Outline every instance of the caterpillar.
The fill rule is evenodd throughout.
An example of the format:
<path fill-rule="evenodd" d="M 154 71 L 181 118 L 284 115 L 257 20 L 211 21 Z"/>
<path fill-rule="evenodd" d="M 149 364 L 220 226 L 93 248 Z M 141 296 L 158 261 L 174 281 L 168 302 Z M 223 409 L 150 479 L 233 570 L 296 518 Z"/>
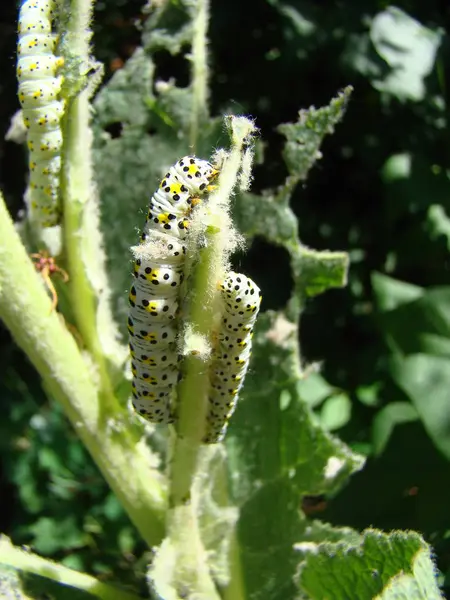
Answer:
<path fill-rule="evenodd" d="M 128 319 L 129 344 L 133 379 L 132 386 L 132 402 L 136 411 L 150 422 L 161 423 L 170 423 L 174 421 L 173 410 L 174 391 L 178 380 L 179 360 L 176 348 L 178 311 L 180 286 L 183 281 L 186 250 L 186 239 L 192 210 L 212 188 L 211 183 L 217 175 L 216 169 L 209 162 L 187 155 L 169 169 L 150 201 L 140 245 L 135 249 L 134 282 L 130 289 L 129 298 L 130 309 Z"/>
<path fill-rule="evenodd" d="M 215 349 L 210 372 L 210 383 L 209 406 L 206 431 L 203 441 L 208 444 L 220 442 L 225 436 L 229 421 L 236 407 L 239 391 L 241 390 L 250 361 L 253 329 L 261 303 L 261 293 L 259 287 L 249 278 L 244 275 L 233 272 L 229 272 L 220 286 L 223 306 L 223 313 L 217 345 Z"/>
<path fill-rule="evenodd" d="M 62 76 L 56 75 L 64 62 L 62 57 L 54 56 L 56 37 L 52 32 L 52 21 L 55 16 L 55 0 L 25 0 L 20 7 L 18 27 L 17 66 L 17 78 L 19 83 L 18 96 L 22 108 L 24 124 L 28 130 L 27 143 L 29 154 L 30 186 L 30 197 L 31 211 L 35 213 L 38 223 L 43 227 L 50 227 L 58 224 L 60 218 L 59 195 L 59 179 L 61 167 L 61 159 L 60 155 L 62 144 L 61 120 L 64 110 L 64 102 L 58 99 L 62 84 Z"/>

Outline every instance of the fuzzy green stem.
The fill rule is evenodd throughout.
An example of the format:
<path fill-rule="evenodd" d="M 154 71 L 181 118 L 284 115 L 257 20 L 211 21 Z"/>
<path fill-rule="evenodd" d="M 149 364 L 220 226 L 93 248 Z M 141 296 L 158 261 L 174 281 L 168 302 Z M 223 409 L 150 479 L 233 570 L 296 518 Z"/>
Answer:
<path fill-rule="evenodd" d="M 190 591 L 189 598 L 204 598 L 210 600 L 221 600 L 209 570 L 208 557 L 201 540 L 195 500 L 190 504 L 183 506 L 177 506 L 173 511 L 169 511 L 167 528 L 168 536 L 176 552 L 174 583 L 176 589 Z"/>
<path fill-rule="evenodd" d="M 218 598 L 208 567 L 199 528 L 197 502 L 193 487 L 196 475 L 200 472 L 202 455 L 210 450 L 201 444 L 205 432 L 208 404 L 210 359 L 201 354 L 191 353 L 186 356 L 183 370 L 184 376 L 178 387 L 178 411 L 177 432 L 172 455 L 170 479 L 170 510 L 168 514 L 168 537 L 176 550 L 177 564 L 184 565 L 178 574 L 178 578 L 193 582 L 193 589 L 200 594 L 207 589 L 207 598 Z M 212 343 L 218 325 L 217 312 L 218 283 L 227 267 L 229 254 L 236 244 L 236 235 L 229 217 L 230 196 L 237 181 L 242 162 L 242 155 L 244 143 L 253 129 L 253 124 L 244 118 L 232 118 L 230 122 L 232 135 L 232 148 L 221 170 L 217 191 L 207 200 L 205 211 L 199 211 L 193 219 L 191 232 L 205 230 L 202 236 L 203 246 L 199 254 L 197 250 L 199 238 L 193 234 L 188 246 L 192 255 L 198 254 L 198 260 L 191 271 L 189 280 L 192 284 L 187 313 L 184 317 L 190 333 Z M 191 557 L 188 562 L 182 560 L 187 556 Z"/>
<path fill-rule="evenodd" d="M 253 123 L 243 117 L 235 117 L 230 120 L 230 127 L 232 135 L 232 148 L 222 169 L 217 190 L 208 200 L 208 220 L 212 224 L 206 229 L 204 247 L 200 252 L 198 263 L 194 269 L 190 306 L 186 321 L 195 333 L 212 340 L 217 324 L 216 313 L 217 285 L 226 267 L 229 253 L 234 247 L 235 241 L 231 223 L 229 219 L 229 203 L 231 194 L 238 178 L 244 143 L 254 129 Z M 209 376 L 209 362 L 195 355 L 190 355 L 185 359 L 183 379 L 178 387 L 178 424 L 172 463 L 170 497 L 172 506 L 183 504 L 190 496 L 190 490 L 197 468 L 197 462 L 205 427 L 208 404 Z"/>
<path fill-rule="evenodd" d="M 86 592 L 102 600 L 139 600 L 139 596 L 121 589 L 99 581 L 90 575 L 73 570 L 49 560 L 15 547 L 5 538 L 0 539 L 0 564 L 8 566 L 23 572 L 29 573 L 58 582 L 62 585 Z"/>
<path fill-rule="evenodd" d="M 85 344 L 95 361 L 100 380 L 101 408 L 106 413 L 111 413 L 114 405 L 113 394 L 104 351 L 100 337 L 101 333 L 98 323 L 98 310 L 107 286 L 105 279 L 104 256 L 95 199 L 95 188 L 92 182 L 91 132 L 89 124 L 90 118 L 89 91 L 85 90 L 68 102 L 63 125 L 64 132 L 63 165 L 61 181 L 64 221 L 63 226 L 64 246 L 70 278 L 69 282 L 71 303 L 77 327 Z M 89 28 L 92 9 L 92 0 L 73 0 L 71 4 L 72 10 L 66 26 L 63 48 L 67 57 L 76 57 L 77 64 L 89 64 L 89 42 L 91 34 Z"/>
<path fill-rule="evenodd" d="M 172 506 L 180 505 L 190 497 L 190 491 L 197 464 L 201 443 L 204 433 L 207 411 L 207 396 L 209 388 L 208 366 L 202 358 L 191 354 L 185 360 L 184 366 L 185 376 L 178 387 L 179 408 L 178 413 L 178 435 L 176 440 L 172 466 L 170 495 Z M 211 334 L 215 327 L 214 290 L 217 274 L 216 268 L 221 255 L 220 231 L 207 235 L 207 246 L 200 254 L 200 258 L 193 277 L 193 285 L 195 292 L 191 305 L 191 310 L 189 316 L 189 322 L 195 332 L 209 339 Z"/>
<path fill-rule="evenodd" d="M 67 121 L 66 167 L 62 179 L 63 195 L 65 199 L 64 208 L 64 244 L 70 278 L 69 282 L 71 303 L 78 329 L 88 350 L 92 355 L 98 367 L 105 409 L 110 409 L 108 399 L 113 395 L 104 356 L 97 330 L 97 306 L 99 301 L 89 275 L 90 266 L 87 262 L 88 247 L 93 238 L 83 211 L 93 190 L 90 184 L 90 164 L 86 161 L 90 151 L 85 142 L 88 136 L 89 118 L 89 106 L 86 92 L 82 92 L 71 104 Z M 97 250 L 101 256 L 101 247 Z M 99 258 L 94 256 L 94 261 Z"/>
<path fill-rule="evenodd" d="M 240 550 L 237 527 L 237 521 L 232 526 L 232 530 L 230 534 L 228 557 L 229 573 L 229 580 L 228 584 L 222 591 L 222 596 L 223 600 L 247 600 L 247 594 Z M 232 500 L 230 499 L 229 486 L 229 475 L 227 471 L 227 465 L 225 461 L 218 463 L 215 473 L 214 497 L 219 507 L 227 507 L 232 505 Z M 223 451 L 225 455 L 225 449 Z"/>
<path fill-rule="evenodd" d="M 169 537 L 177 551 L 177 564 L 182 565 L 182 571 L 177 578 L 189 581 L 196 593 L 203 594 L 212 600 L 219 598 L 209 572 L 205 553 L 200 535 L 194 501 L 191 492 L 194 477 L 197 472 L 200 456 L 205 450 L 201 443 L 204 433 L 207 411 L 207 402 L 209 385 L 208 370 L 204 360 L 195 355 L 186 357 L 185 366 L 186 376 L 179 385 L 178 433 L 175 444 L 171 473 L 170 503 L 173 508 L 169 513 L 167 527 Z M 220 255 L 219 247 L 220 231 L 207 235 L 207 246 L 200 254 L 199 261 L 194 273 L 193 285 L 196 292 L 210 290 L 217 277 L 214 268 Z M 196 332 L 208 339 L 215 323 L 214 295 L 204 293 L 201 301 L 193 301 L 188 321 Z"/>
<path fill-rule="evenodd" d="M 239 544 L 236 531 L 234 531 L 230 541 L 229 561 L 230 569 L 230 581 L 223 593 L 223 600 L 247 600 L 247 595 L 244 582 L 246 582 L 242 568 Z"/>
<path fill-rule="evenodd" d="M 150 547 L 162 539 L 166 500 L 160 474 L 151 468 L 148 458 L 138 444 L 139 440 L 127 423 L 129 418 L 126 410 L 120 406 L 116 399 L 112 398 L 112 412 L 106 415 L 102 409 L 97 386 L 97 375 L 95 367 L 81 353 L 74 339 L 65 327 L 60 315 L 51 308 L 51 303 L 44 287 L 41 275 L 37 273 L 22 244 L 2 199 L 0 199 L 0 317 L 10 330 L 17 343 L 26 353 L 43 379 L 44 385 L 60 403 L 78 434 L 131 519 Z"/>
<path fill-rule="evenodd" d="M 209 0 L 195 0 L 192 9 L 193 25 L 192 51 L 191 54 L 192 69 L 191 76 L 192 100 L 190 138 L 190 144 L 194 153 L 196 148 L 199 133 L 202 124 L 206 122 L 208 114 L 208 108 L 207 104 L 208 96 L 207 33 L 209 12 Z"/>

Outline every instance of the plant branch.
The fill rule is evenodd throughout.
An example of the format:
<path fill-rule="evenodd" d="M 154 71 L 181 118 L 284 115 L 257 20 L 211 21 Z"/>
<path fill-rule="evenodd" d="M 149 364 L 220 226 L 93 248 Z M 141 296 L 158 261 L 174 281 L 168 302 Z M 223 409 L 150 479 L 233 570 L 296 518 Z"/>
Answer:
<path fill-rule="evenodd" d="M 17 343 L 25 352 L 43 379 L 44 385 L 62 406 L 78 434 L 142 536 L 151 547 L 162 539 L 166 500 L 161 475 L 151 467 L 149 459 L 129 423 L 128 412 L 111 396 L 111 413 L 106 414 L 101 409 L 101 403 L 98 391 L 96 370 L 86 356 L 82 355 L 74 339 L 66 328 L 60 315 L 51 309 L 51 302 L 46 292 L 40 275 L 36 271 L 22 244 L 2 199 L 0 199 L 0 316 L 10 330 Z"/>
<path fill-rule="evenodd" d="M 207 563 L 198 521 L 198 500 L 192 485 L 202 465 L 201 456 L 211 449 L 201 443 L 205 432 L 208 404 L 210 355 L 204 351 L 206 346 L 212 347 L 220 319 L 218 307 L 218 283 L 227 269 L 229 254 L 235 248 L 238 237 L 232 225 L 229 213 L 230 198 L 241 170 L 244 147 L 255 126 L 247 119 L 234 117 L 229 120 L 232 137 L 232 148 L 222 165 L 217 189 L 194 215 L 191 225 L 187 265 L 189 279 L 192 283 L 187 311 L 183 316 L 185 327 L 183 378 L 178 387 L 178 407 L 177 434 L 174 444 L 170 476 L 170 507 L 167 526 L 168 537 L 176 552 L 177 564 L 183 565 L 175 579 L 191 582 L 196 593 L 207 593 L 208 598 L 218 597 Z M 198 261 L 191 265 L 194 255 L 198 255 Z M 201 239 L 203 248 L 198 253 Z"/>
<path fill-rule="evenodd" d="M 208 108 L 207 104 L 208 96 L 208 70 L 207 59 L 208 55 L 207 50 L 207 33 L 209 14 L 209 0 L 195 0 L 191 9 L 193 33 L 191 59 L 192 66 L 191 77 L 192 99 L 191 119 L 190 142 L 193 151 L 195 152 L 199 132 L 203 123 L 206 122 L 208 115 Z"/>
<path fill-rule="evenodd" d="M 90 575 L 76 571 L 62 565 L 36 555 L 30 552 L 14 547 L 6 537 L 0 538 L 0 564 L 5 565 L 24 572 L 29 573 L 55 581 L 63 585 L 87 592 L 92 595 L 103 600 L 139 600 L 139 596 L 121 589 L 99 581 Z"/>
<path fill-rule="evenodd" d="M 61 179 L 64 221 L 63 225 L 64 247 L 70 278 L 69 284 L 71 304 L 78 329 L 88 350 L 95 361 L 100 381 L 101 409 L 110 414 L 114 403 L 106 356 L 119 367 L 118 362 L 124 359 L 124 353 L 117 343 L 114 321 L 111 316 L 100 319 L 100 311 L 109 311 L 109 290 L 106 278 L 103 244 L 99 226 L 99 219 L 96 192 L 92 176 L 92 169 L 89 90 L 85 89 L 67 102 L 66 113 L 63 122 L 64 135 L 63 166 Z M 91 33 L 89 29 L 93 0 L 72 0 L 70 16 L 67 20 L 62 47 L 70 77 L 70 67 L 78 73 L 90 65 L 89 44 Z M 101 343 L 104 336 L 108 336 L 108 343 Z"/>
<path fill-rule="evenodd" d="M 253 123 L 244 118 L 235 117 L 231 119 L 232 148 L 221 170 L 217 189 L 210 197 L 203 210 L 197 212 L 191 229 L 195 231 L 200 220 L 206 227 L 203 244 L 198 261 L 194 268 L 191 279 L 192 283 L 188 313 L 185 318 L 191 331 L 201 339 L 211 342 L 218 324 L 217 319 L 217 311 L 218 283 L 227 268 L 229 254 L 236 245 L 236 236 L 229 215 L 229 206 L 230 198 L 237 181 L 242 161 L 243 146 L 254 129 Z M 190 498 L 190 490 L 197 467 L 198 456 L 202 446 L 208 408 L 209 374 L 209 360 L 205 358 L 203 353 L 191 351 L 184 360 L 184 376 L 178 387 L 178 412 L 177 435 L 171 467 L 171 483 L 170 498 L 171 506 L 183 504 Z M 187 340 L 186 345 L 191 346 Z"/>

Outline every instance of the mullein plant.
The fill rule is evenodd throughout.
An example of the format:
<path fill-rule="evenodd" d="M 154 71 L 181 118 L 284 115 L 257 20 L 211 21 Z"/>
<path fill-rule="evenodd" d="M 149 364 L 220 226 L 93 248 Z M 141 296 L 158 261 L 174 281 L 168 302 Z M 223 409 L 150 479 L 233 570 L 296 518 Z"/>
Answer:
<path fill-rule="evenodd" d="M 47 393 L 62 404 L 79 435 L 144 538 L 152 547 L 162 535 L 168 499 L 167 484 L 153 466 L 151 459 L 139 441 L 141 429 L 133 421 L 128 408 L 115 397 L 114 388 L 120 375 L 127 378 L 126 352 L 119 341 L 109 307 L 109 290 L 106 279 L 95 187 L 92 177 L 90 102 L 97 64 L 92 59 L 89 46 L 92 3 L 86 1 L 66 3 L 52 0 L 27 0 L 21 5 L 18 22 L 18 93 L 27 134 L 30 174 L 27 195 L 29 237 L 44 248 L 41 261 L 52 252 L 51 261 L 59 260 L 67 271 L 68 283 L 59 290 L 69 308 L 65 319 L 61 320 L 49 298 L 48 291 L 2 204 L 2 227 L 8 236 L 2 245 L 2 265 L 20 265 L 27 284 L 26 296 L 8 284 L 9 275 L 2 271 L 2 290 L 9 292 L 2 295 L 2 318 L 40 373 Z M 220 171 L 214 168 L 214 185 L 207 185 L 208 201 L 196 207 L 196 193 L 204 189 L 189 189 L 193 210 L 189 220 L 189 238 L 183 250 L 188 265 L 183 302 L 177 308 L 178 337 L 174 351 L 185 356 L 185 373 L 178 367 L 172 384 L 186 388 L 177 395 L 176 411 L 183 441 L 197 447 L 189 456 L 197 453 L 207 435 L 208 393 L 211 378 L 208 369 L 202 385 L 205 394 L 195 391 L 194 396 L 201 397 L 203 416 L 183 407 L 183 396 L 191 400 L 193 381 L 209 362 L 221 360 L 212 347 L 220 347 L 221 284 L 229 272 L 228 259 L 239 238 L 231 223 L 227 203 L 242 171 L 242 160 L 255 130 L 253 123 L 245 118 L 232 118 L 229 122 L 232 139 L 231 152 L 220 152 Z M 137 265 L 149 252 L 156 263 L 164 259 L 151 249 L 159 243 L 154 233 L 146 243 L 134 249 Z M 36 557 L 14 552 L 5 540 L 3 551 L 21 561 L 33 563 L 38 572 L 43 563 Z M 210 306 L 197 324 L 193 298 L 207 294 Z M 219 417 L 225 422 L 235 406 L 230 401 L 227 411 Z M 197 469 L 195 459 L 189 463 L 191 479 Z M 234 398 L 242 382 L 236 382 L 232 392 Z M 162 369 L 156 376 L 164 378 L 166 372 Z M 174 464 L 180 453 L 174 450 Z M 182 175 L 177 184 L 184 186 Z"/>
<path fill-rule="evenodd" d="M 226 117 L 230 148 L 211 151 L 224 126 L 208 114 L 207 46 L 208 0 L 183 1 L 189 26 L 169 36 L 160 26 L 170 3 L 157 3 L 142 32 L 146 53 L 140 49 L 96 96 L 94 124 L 91 99 L 102 70 L 90 54 L 92 0 L 25 0 L 19 11 L 18 88 L 30 159 L 27 219 L 16 228 L 1 201 L 0 206 L 0 316 L 41 377 L 45 393 L 60 405 L 142 538 L 155 553 L 147 574 L 151 595 L 169 600 L 270 598 L 325 597 L 320 587 L 337 556 L 342 563 L 332 585 L 346 598 L 349 573 L 380 590 L 396 575 L 412 571 L 418 555 L 432 576 L 428 548 L 420 537 L 407 533 L 394 539 L 373 530 L 365 534 L 307 521 L 299 506 L 302 495 L 333 493 L 364 460 L 318 426 L 300 396 L 300 384 L 306 373 L 299 356 L 297 323 L 306 298 L 345 284 L 348 258 L 343 252 L 318 252 L 301 245 L 288 198 L 320 155 L 319 144 L 341 118 L 350 92 L 348 88 L 323 109 L 300 111 L 298 122 L 279 126 L 287 140 L 283 157 L 290 173 L 282 187 L 259 196 L 249 193 L 257 127 L 249 117 Z M 241 232 L 265 237 L 288 251 L 294 280 L 294 293 L 284 311 L 257 316 L 261 301 L 259 285 L 231 268 L 232 254 L 245 246 Z M 0 541 L 0 565 L 49 578 L 101 598 L 132 600 L 139 596 L 15 547 L 6 538 Z M 172 49 L 185 44 L 190 37 L 191 85 L 182 91 L 169 82 L 153 82 L 152 48 L 165 43 Z M 143 226 L 139 243 L 133 246 L 134 271 L 126 310 L 122 292 L 129 277 L 129 255 L 118 253 L 128 221 L 132 235 Z M 371 555 L 381 561 L 396 544 L 406 556 L 386 576 L 371 577 Z M 57 287 L 60 313 L 49 293 L 48 280 L 59 269 L 68 275 Z M 18 594 L 19 580 L 0 574 L 2 588 Z M 107 124 L 119 121 L 124 125 L 121 137 L 108 138 Z M 102 236 L 97 188 L 106 206 Z M 226 436 L 228 424 L 242 391 L 245 396 Z M 161 181 L 152 195 L 155 171 L 149 174 L 149 165 L 155 165 Z M 119 279 L 107 271 L 105 245 Z M 363 570 L 354 569 L 370 542 Z M 129 351 L 121 341 L 128 322 Z M 145 134 L 148 125 L 159 130 L 152 138 Z M 38 270 L 31 259 L 41 250 Z M 124 325 L 115 325 L 112 306 Z M 145 224 L 138 213 L 147 205 Z M 435 593 L 433 577 L 425 583 Z M 163 442 L 167 451 L 155 456 Z"/>

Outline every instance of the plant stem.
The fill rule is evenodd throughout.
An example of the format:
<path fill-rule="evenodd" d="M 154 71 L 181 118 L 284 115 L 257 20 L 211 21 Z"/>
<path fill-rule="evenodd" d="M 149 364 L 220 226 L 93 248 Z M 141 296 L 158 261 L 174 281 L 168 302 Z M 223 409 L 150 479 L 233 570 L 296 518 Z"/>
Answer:
<path fill-rule="evenodd" d="M 174 583 L 176 589 L 187 589 L 191 591 L 190 598 L 204 598 L 210 600 L 220 600 L 220 596 L 217 590 L 209 569 L 207 552 L 206 552 L 201 539 L 195 501 L 184 506 L 177 506 L 173 511 L 169 511 L 167 528 L 168 537 L 176 550 L 175 572 Z"/>
<path fill-rule="evenodd" d="M 183 378 L 178 387 L 178 417 L 170 473 L 170 507 L 167 524 L 168 538 L 176 551 L 176 564 L 180 565 L 175 576 L 176 581 L 188 581 L 199 596 L 211 598 L 219 597 L 209 570 L 206 554 L 201 537 L 198 516 L 198 499 L 193 488 L 193 483 L 201 468 L 201 458 L 211 449 L 201 444 L 205 432 L 210 382 L 209 369 L 211 357 L 205 358 L 204 354 L 190 351 L 184 360 Z M 237 237 L 229 216 L 229 201 L 241 167 L 244 143 L 254 128 L 253 123 L 244 118 L 232 118 L 230 122 L 232 135 L 232 149 L 222 166 L 217 189 L 203 206 L 193 217 L 191 225 L 191 236 L 188 243 L 188 281 L 192 283 L 188 307 L 185 316 L 186 336 L 195 336 L 212 346 L 221 312 L 217 310 L 218 298 L 218 284 L 227 268 L 229 255 L 236 245 Z M 192 269 L 189 269 L 193 255 L 199 257 Z M 201 235 L 202 247 L 199 251 L 199 231 L 205 232 Z M 186 338 L 185 346 L 192 349 Z"/>
<path fill-rule="evenodd" d="M 230 566 L 230 580 L 229 584 L 224 591 L 223 596 L 223 600 L 246 600 L 247 596 L 245 588 L 245 577 L 242 568 L 239 544 L 236 530 L 233 532 L 230 542 L 229 562 Z"/>
<path fill-rule="evenodd" d="M 8 539 L 3 537 L 0 541 L 0 564 L 8 566 L 23 572 L 30 573 L 55 581 L 63 585 L 87 592 L 103 600 L 139 600 L 140 597 L 134 594 L 99 581 L 90 575 L 76 571 L 62 565 L 15 547 L 10 543 Z"/>
<path fill-rule="evenodd" d="M 96 261 L 101 260 L 103 252 L 100 243 L 100 232 L 93 232 L 89 225 L 85 208 L 93 192 L 93 187 L 90 183 L 90 165 L 88 161 L 90 144 L 89 121 L 89 105 L 86 92 L 82 92 L 71 104 L 68 113 L 66 132 L 66 166 L 62 179 L 64 203 L 64 224 L 63 228 L 64 244 L 70 278 L 70 290 L 71 304 L 79 331 L 87 348 L 92 355 L 98 367 L 104 408 L 109 410 L 109 398 L 113 395 L 104 355 L 97 330 L 97 307 L 100 301 L 96 292 L 95 283 L 89 276 L 92 272 L 92 267 L 99 271 Z M 92 246 L 95 237 L 98 244 L 97 253 Z"/>
<path fill-rule="evenodd" d="M 44 288 L 41 276 L 37 273 L 22 244 L 2 199 L 0 199 L 0 316 L 10 330 L 17 343 L 26 353 L 44 381 L 44 385 L 61 404 L 78 434 L 142 536 L 150 546 L 157 544 L 163 536 L 163 521 L 167 504 L 160 474 L 150 466 L 148 458 L 140 448 L 139 440 L 127 423 L 129 419 L 127 412 L 114 397 L 110 397 L 112 413 L 107 414 L 103 411 L 97 386 L 96 370 L 87 358 L 81 354 L 72 335 L 67 330 L 60 315 L 51 309 L 51 302 Z"/>
<path fill-rule="evenodd" d="M 236 235 L 229 217 L 229 206 L 230 198 L 237 181 L 241 164 L 244 144 L 255 129 L 253 123 L 244 117 L 231 117 L 230 128 L 232 135 L 232 148 L 221 170 L 217 189 L 210 197 L 203 212 L 199 211 L 195 219 L 202 220 L 206 227 L 203 247 L 199 254 L 199 259 L 192 276 L 192 289 L 186 321 L 194 332 L 211 341 L 217 326 L 217 309 L 218 284 L 227 266 L 229 253 L 234 249 L 236 242 Z M 171 506 L 183 505 L 190 497 L 190 489 L 196 472 L 198 459 L 204 433 L 208 406 L 209 374 L 209 361 L 192 354 L 186 357 L 184 365 L 184 376 L 178 387 L 178 418 L 177 431 L 171 467 L 171 479 L 170 500 Z"/>
<path fill-rule="evenodd" d="M 208 115 L 208 107 L 207 105 L 208 95 L 207 34 L 209 11 L 209 0 L 195 0 L 191 9 L 193 33 L 191 58 L 192 66 L 191 76 L 192 98 L 190 142 L 193 153 L 195 150 L 199 132 L 203 123 L 206 123 Z"/>
<path fill-rule="evenodd" d="M 113 391 L 108 371 L 106 355 L 115 356 L 111 361 L 117 363 L 123 359 L 123 351 L 116 342 L 115 326 L 109 310 L 109 291 L 105 269 L 105 260 L 96 199 L 96 191 L 92 176 L 91 142 L 89 93 L 86 88 L 67 103 L 63 126 L 64 132 L 63 165 L 61 181 L 64 221 L 63 225 L 64 247 L 70 278 L 69 284 L 71 304 L 78 330 L 86 347 L 94 359 L 98 373 L 102 411 L 111 415 L 114 403 Z M 92 0 L 71 0 L 71 11 L 64 34 L 63 50 L 68 57 L 68 64 L 76 56 L 76 66 L 89 64 L 89 42 L 91 34 L 89 28 L 92 9 Z M 108 342 L 102 344 L 102 338 L 108 337 Z M 98 326 L 101 314 L 102 327 Z M 109 315 L 105 319 L 105 310 Z"/>
<path fill-rule="evenodd" d="M 178 413 L 178 434 L 176 440 L 172 465 L 170 498 L 173 507 L 180 504 L 190 497 L 190 490 L 196 467 L 204 431 L 208 406 L 207 402 L 209 385 L 208 363 L 201 357 L 194 355 L 186 356 L 184 367 L 185 375 L 178 387 L 179 406 Z M 189 323 L 195 332 L 208 339 L 215 326 L 215 299 L 217 278 L 221 275 L 217 272 L 218 260 L 220 256 L 220 232 L 206 233 L 206 246 L 200 253 L 200 257 L 193 276 L 193 285 L 195 292 L 191 300 Z"/>

